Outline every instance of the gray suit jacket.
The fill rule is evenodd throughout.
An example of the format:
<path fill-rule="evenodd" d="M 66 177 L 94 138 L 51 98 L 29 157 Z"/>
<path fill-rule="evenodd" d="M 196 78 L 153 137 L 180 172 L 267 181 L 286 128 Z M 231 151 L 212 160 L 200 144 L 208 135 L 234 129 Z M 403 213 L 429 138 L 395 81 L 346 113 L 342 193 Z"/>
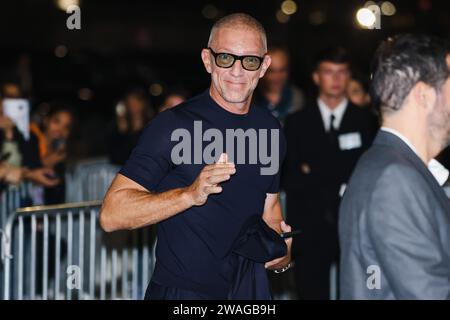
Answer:
<path fill-rule="evenodd" d="M 450 299 L 450 203 L 443 190 L 421 159 L 399 138 L 391 133 L 380 131 L 371 147 L 360 159 L 347 188 L 340 208 L 339 219 L 339 234 L 341 250 L 340 275 L 340 293 L 342 299 Z"/>

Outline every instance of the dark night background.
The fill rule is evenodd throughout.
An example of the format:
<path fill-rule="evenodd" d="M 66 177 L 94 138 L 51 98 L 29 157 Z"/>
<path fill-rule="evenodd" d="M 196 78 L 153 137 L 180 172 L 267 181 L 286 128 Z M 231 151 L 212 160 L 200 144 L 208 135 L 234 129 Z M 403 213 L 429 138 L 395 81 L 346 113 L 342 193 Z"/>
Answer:
<path fill-rule="evenodd" d="M 286 46 L 291 52 L 291 78 L 309 97 L 313 92 L 310 76 L 313 57 L 319 49 L 332 45 L 343 45 L 350 51 L 357 71 L 368 75 L 371 56 L 380 41 L 390 35 L 402 32 L 424 32 L 436 34 L 448 38 L 450 29 L 450 5 L 448 1 L 425 0 L 391 0 L 397 9 L 394 16 L 382 16 L 381 30 L 369 30 L 360 28 L 355 21 L 355 12 L 364 5 L 365 1 L 349 0 L 340 1 L 310 0 L 296 0 L 299 10 L 285 23 L 278 22 L 276 14 L 283 0 L 257 0 L 183 1 L 175 0 L 157 1 L 81 0 L 81 30 L 67 30 L 66 25 L 67 13 L 58 8 L 56 0 L 17 0 L 13 1 L 2 1 L 0 5 L 0 82 L 13 80 L 28 84 L 25 94 L 31 99 L 33 108 L 52 99 L 65 99 L 75 106 L 80 120 L 75 136 L 76 140 L 88 142 L 78 147 L 78 156 L 96 156 L 104 153 L 105 126 L 113 120 L 115 105 L 122 94 L 131 87 L 141 86 L 150 92 L 154 107 L 160 104 L 165 91 L 174 86 L 182 86 L 189 90 L 190 95 L 194 95 L 205 89 L 210 82 L 201 62 L 200 51 L 206 44 L 211 26 L 221 16 L 235 12 L 249 13 L 263 23 L 268 34 L 269 44 Z"/>

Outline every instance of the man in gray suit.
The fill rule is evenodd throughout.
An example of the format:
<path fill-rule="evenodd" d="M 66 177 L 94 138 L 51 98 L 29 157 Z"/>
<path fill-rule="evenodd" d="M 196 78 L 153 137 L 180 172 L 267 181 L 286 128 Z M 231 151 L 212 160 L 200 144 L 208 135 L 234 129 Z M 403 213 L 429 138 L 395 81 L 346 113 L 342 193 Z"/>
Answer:
<path fill-rule="evenodd" d="M 450 53 L 448 43 L 434 37 L 411 35 L 401 35 L 381 43 L 375 56 L 372 83 L 372 91 L 375 101 L 379 102 L 383 119 L 383 125 L 372 146 L 360 159 L 347 188 L 340 208 L 339 231 L 341 251 L 340 286 L 342 299 L 450 299 L 450 203 L 441 186 L 448 180 L 448 171 L 433 159 L 450 143 Z"/>

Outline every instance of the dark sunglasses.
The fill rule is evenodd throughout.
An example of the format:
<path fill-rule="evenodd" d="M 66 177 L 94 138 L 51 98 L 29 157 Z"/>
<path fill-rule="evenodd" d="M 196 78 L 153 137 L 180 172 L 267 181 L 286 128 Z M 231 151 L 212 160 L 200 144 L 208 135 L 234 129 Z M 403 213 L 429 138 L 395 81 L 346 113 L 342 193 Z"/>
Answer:
<path fill-rule="evenodd" d="M 231 68 L 234 64 L 236 60 L 240 60 L 243 68 L 248 71 L 256 71 L 261 67 L 264 56 L 262 57 L 250 55 L 246 55 L 240 56 L 229 53 L 217 53 L 213 51 L 209 46 L 208 48 L 213 56 L 214 56 L 216 65 L 222 68 Z"/>

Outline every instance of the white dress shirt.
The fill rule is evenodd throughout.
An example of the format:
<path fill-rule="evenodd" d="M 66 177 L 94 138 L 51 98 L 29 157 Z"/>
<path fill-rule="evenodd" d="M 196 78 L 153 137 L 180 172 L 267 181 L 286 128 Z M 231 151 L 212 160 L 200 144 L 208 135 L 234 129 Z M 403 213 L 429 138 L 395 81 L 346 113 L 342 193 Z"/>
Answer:
<path fill-rule="evenodd" d="M 329 132 L 330 128 L 330 123 L 331 115 L 334 115 L 335 119 L 333 125 L 334 129 L 338 130 L 342 121 L 342 119 L 347 108 L 348 103 L 348 99 L 344 98 L 343 100 L 336 108 L 332 109 L 327 106 L 319 97 L 317 101 L 324 125 L 325 131 Z"/>
<path fill-rule="evenodd" d="M 428 164 L 428 168 L 429 170 L 441 186 L 445 185 L 444 184 L 448 179 L 450 172 L 440 163 L 435 159 L 431 159 L 429 163 Z M 415 148 L 407 138 L 397 131 L 393 129 L 384 127 L 381 127 L 381 130 L 388 132 L 395 135 L 408 145 L 417 156 L 418 154 Z"/>

